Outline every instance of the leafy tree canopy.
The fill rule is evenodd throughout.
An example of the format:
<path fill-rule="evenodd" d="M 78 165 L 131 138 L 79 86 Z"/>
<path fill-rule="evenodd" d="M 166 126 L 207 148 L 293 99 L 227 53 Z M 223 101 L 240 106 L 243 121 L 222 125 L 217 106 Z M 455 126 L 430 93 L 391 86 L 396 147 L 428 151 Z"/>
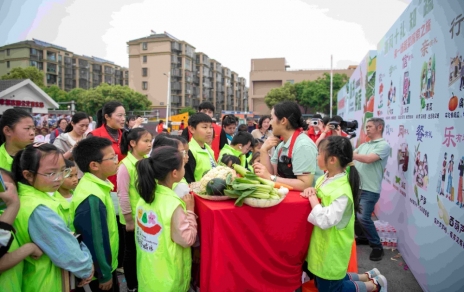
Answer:
<path fill-rule="evenodd" d="M 186 107 L 182 109 L 181 109 L 179 113 L 181 114 L 186 113 L 190 114 L 188 115 L 190 116 L 196 113 L 197 112 L 194 108 L 190 107 Z"/>
<path fill-rule="evenodd" d="M 10 73 L 2 76 L 1 77 L 2 80 L 23 79 L 29 79 L 42 89 L 44 86 L 44 73 L 37 68 L 32 66 L 30 66 L 25 68 L 19 67 L 18 67 L 11 69 Z"/>
<path fill-rule="evenodd" d="M 271 89 L 267 94 L 264 99 L 265 102 L 268 107 L 271 108 L 276 104 L 280 102 L 288 100 L 291 101 L 296 101 L 296 92 L 294 84 L 287 82 L 282 87 L 276 88 Z"/>

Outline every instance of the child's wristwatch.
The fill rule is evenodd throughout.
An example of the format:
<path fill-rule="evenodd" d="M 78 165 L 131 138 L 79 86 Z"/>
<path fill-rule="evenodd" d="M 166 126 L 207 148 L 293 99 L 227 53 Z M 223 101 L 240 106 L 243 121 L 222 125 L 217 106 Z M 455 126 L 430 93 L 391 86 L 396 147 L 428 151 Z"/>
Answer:
<path fill-rule="evenodd" d="M 271 181 L 276 182 L 277 176 L 275 175 L 271 175 L 270 177 Z"/>

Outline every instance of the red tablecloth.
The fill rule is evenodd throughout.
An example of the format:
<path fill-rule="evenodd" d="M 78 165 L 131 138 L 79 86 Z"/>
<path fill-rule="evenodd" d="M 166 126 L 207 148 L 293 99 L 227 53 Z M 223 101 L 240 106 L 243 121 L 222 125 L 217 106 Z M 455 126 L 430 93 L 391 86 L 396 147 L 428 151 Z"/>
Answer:
<path fill-rule="evenodd" d="M 268 208 L 255 208 L 247 206 L 235 207 L 234 200 L 224 201 L 208 201 L 195 195 L 196 211 L 199 217 L 199 227 L 201 244 L 200 285 L 201 292 L 218 291 L 292 291 L 301 286 L 302 267 L 306 255 L 313 226 L 306 221 L 311 209 L 308 200 L 300 197 L 299 192 L 290 192 L 287 196 L 279 205 Z"/>

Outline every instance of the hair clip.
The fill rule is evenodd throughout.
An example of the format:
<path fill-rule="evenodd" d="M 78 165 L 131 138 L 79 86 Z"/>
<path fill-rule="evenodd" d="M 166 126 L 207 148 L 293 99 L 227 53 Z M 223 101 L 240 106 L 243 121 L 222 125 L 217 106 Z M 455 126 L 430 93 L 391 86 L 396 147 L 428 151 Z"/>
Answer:
<path fill-rule="evenodd" d="M 37 148 L 45 144 L 48 144 L 44 142 L 39 142 L 37 143 L 32 144 L 32 147 Z"/>

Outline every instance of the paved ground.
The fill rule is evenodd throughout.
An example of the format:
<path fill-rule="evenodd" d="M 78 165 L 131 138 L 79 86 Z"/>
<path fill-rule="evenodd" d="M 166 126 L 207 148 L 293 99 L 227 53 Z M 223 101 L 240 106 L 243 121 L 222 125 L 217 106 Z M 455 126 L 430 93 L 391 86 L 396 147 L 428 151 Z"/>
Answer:
<path fill-rule="evenodd" d="M 404 267 L 405 263 L 401 256 L 398 257 L 399 251 L 385 250 L 385 256 L 381 261 L 375 262 L 369 260 L 369 255 L 372 249 L 368 246 L 364 245 L 357 247 L 358 269 L 359 273 L 362 273 L 376 267 L 387 279 L 388 285 L 388 291 L 399 292 L 419 292 L 423 291 L 417 282 L 410 270 L 405 270 Z M 392 258 L 397 259 L 395 261 L 390 258 Z"/>

